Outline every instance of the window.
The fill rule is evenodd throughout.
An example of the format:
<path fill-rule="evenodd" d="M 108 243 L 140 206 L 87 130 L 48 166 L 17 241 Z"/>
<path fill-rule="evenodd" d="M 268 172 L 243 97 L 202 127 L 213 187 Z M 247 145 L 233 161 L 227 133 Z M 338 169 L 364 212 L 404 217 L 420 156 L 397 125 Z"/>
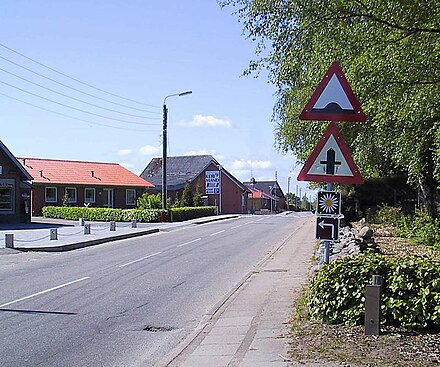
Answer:
<path fill-rule="evenodd" d="M 84 202 L 87 203 L 95 203 L 95 189 L 93 188 L 85 188 L 85 197 Z"/>
<path fill-rule="evenodd" d="M 0 210 L 3 211 L 9 211 L 13 210 L 13 191 L 12 187 L 0 187 Z"/>
<path fill-rule="evenodd" d="M 77 201 L 77 189 L 75 188 L 66 188 L 65 191 L 66 196 L 67 194 L 68 202 L 71 203 L 76 203 Z"/>
<path fill-rule="evenodd" d="M 132 189 L 127 189 L 126 192 L 126 205 L 136 205 L 136 190 Z"/>
<path fill-rule="evenodd" d="M 55 187 L 46 187 L 45 190 L 45 202 L 52 203 L 56 203 L 57 201 L 57 188 Z"/>

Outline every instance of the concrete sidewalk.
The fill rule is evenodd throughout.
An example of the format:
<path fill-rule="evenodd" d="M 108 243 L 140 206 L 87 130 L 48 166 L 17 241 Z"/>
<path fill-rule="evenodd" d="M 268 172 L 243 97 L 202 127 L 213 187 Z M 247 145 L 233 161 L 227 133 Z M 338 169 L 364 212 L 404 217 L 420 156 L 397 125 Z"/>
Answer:
<path fill-rule="evenodd" d="M 63 252 L 118 240 L 141 236 L 163 231 L 167 231 L 186 226 L 207 223 L 215 221 L 235 218 L 239 215 L 221 215 L 216 216 L 200 218 L 183 222 L 143 223 L 137 223 L 137 228 L 132 228 L 131 223 L 116 223 L 116 231 L 110 231 L 110 222 L 88 222 L 91 226 L 90 234 L 84 234 L 84 227 L 79 224 L 79 221 L 74 221 L 45 218 L 33 218 L 32 223 L 28 223 L 13 225 L 4 225 L 0 226 L 0 254 L 8 254 L 17 251 Z M 14 238 L 14 249 L 6 248 L 5 234 L 13 234 Z M 50 233 L 51 229 L 56 229 L 58 239 L 54 240 L 50 239 Z"/>
<path fill-rule="evenodd" d="M 305 366 L 290 360 L 288 352 L 288 334 L 293 301 L 306 280 L 311 261 L 315 241 L 314 234 L 314 222 L 312 217 L 300 227 L 257 267 L 257 270 L 249 274 L 221 305 L 214 309 L 212 314 L 206 316 L 207 321 L 169 356 L 159 364 L 159 366 L 180 367 L 231 367 L 235 366 L 246 367 L 268 367 Z M 310 364 L 316 366 L 323 364 Z"/>

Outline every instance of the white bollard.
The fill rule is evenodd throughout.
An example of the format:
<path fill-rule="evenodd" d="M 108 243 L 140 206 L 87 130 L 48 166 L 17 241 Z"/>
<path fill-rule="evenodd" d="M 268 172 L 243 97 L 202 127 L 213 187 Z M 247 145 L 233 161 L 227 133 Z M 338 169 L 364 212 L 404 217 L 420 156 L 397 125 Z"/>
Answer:
<path fill-rule="evenodd" d="M 79 226 L 84 226 L 85 225 L 85 221 L 84 218 L 79 218 Z"/>
<path fill-rule="evenodd" d="M 138 220 L 134 219 L 133 218 L 131 227 L 133 228 L 137 228 L 137 221 Z"/>
<path fill-rule="evenodd" d="M 114 221 L 110 221 L 110 231 L 116 231 L 116 222 Z"/>

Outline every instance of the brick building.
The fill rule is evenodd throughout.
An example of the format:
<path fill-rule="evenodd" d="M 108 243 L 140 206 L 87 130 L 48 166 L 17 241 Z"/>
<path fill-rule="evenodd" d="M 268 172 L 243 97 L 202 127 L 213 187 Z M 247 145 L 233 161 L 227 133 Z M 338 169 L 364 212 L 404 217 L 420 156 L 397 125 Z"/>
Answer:
<path fill-rule="evenodd" d="M 28 173 L 4 144 L 0 140 L 0 223 L 12 223 L 29 222 L 31 217 L 30 204 L 30 197 L 32 176 Z"/>
<path fill-rule="evenodd" d="M 61 206 L 66 200 L 69 206 L 81 206 L 119 208 L 127 209 L 136 207 L 137 199 L 147 189 L 153 188 L 153 185 L 116 163 L 104 163 L 47 159 L 29 158 L 17 158 L 25 170 L 33 176 L 31 198 L 33 215 L 42 215 L 42 207 L 47 206 Z"/>
<path fill-rule="evenodd" d="M 249 198 L 249 207 L 251 207 L 251 200 L 255 200 L 255 203 L 259 202 L 261 203 L 261 207 L 268 206 L 266 209 L 270 209 L 272 213 L 282 211 L 287 209 L 286 198 L 280 186 L 277 181 L 260 181 L 252 180 L 244 183 L 249 189 L 253 190 L 253 196 Z M 258 193 L 261 192 L 266 195 L 262 195 Z M 268 201 L 263 200 L 267 199 Z"/>
<path fill-rule="evenodd" d="M 247 194 L 251 191 L 231 174 L 216 160 L 210 155 L 198 155 L 196 156 L 189 156 L 167 157 L 167 188 L 168 196 L 173 202 L 177 194 L 180 199 L 185 185 L 189 184 L 192 192 L 195 194 L 198 184 L 204 196 L 204 204 L 218 207 L 220 213 L 226 214 L 233 213 L 247 213 Z M 148 191 L 157 192 L 161 192 L 162 188 L 162 158 L 153 158 L 140 176 L 146 180 L 154 184 L 154 189 Z"/>

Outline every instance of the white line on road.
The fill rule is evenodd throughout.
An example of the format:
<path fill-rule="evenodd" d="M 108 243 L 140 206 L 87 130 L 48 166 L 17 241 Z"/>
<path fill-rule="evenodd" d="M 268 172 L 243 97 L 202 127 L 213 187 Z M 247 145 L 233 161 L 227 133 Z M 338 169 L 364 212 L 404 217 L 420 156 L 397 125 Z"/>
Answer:
<path fill-rule="evenodd" d="M 231 229 L 235 229 L 240 227 L 243 225 L 239 225 L 231 227 Z"/>
<path fill-rule="evenodd" d="M 162 253 L 163 252 L 157 252 L 138 259 L 132 261 L 118 266 L 120 268 L 122 268 L 129 265 L 142 261 L 147 259 L 158 255 Z"/>
<path fill-rule="evenodd" d="M 214 236 L 219 234 L 225 232 L 225 230 L 223 230 L 210 234 L 210 236 Z"/>
<path fill-rule="evenodd" d="M 199 239 L 195 239 L 191 241 L 181 244 L 176 246 L 177 248 L 185 246 L 201 240 L 201 238 L 197 238 Z"/>
<path fill-rule="evenodd" d="M 246 225 L 254 223 L 254 221 L 249 221 L 251 222 L 247 222 L 242 225 Z"/>
<path fill-rule="evenodd" d="M 254 222 L 258 222 L 264 220 L 266 218 L 262 218 L 257 220 Z"/>
<path fill-rule="evenodd" d="M 42 291 L 36 293 L 7 303 L 0 305 L 0 308 L 2 308 L 18 302 L 32 298 L 58 289 L 77 283 L 90 278 L 91 277 L 83 277 L 83 278 L 72 281 L 55 287 Z"/>

